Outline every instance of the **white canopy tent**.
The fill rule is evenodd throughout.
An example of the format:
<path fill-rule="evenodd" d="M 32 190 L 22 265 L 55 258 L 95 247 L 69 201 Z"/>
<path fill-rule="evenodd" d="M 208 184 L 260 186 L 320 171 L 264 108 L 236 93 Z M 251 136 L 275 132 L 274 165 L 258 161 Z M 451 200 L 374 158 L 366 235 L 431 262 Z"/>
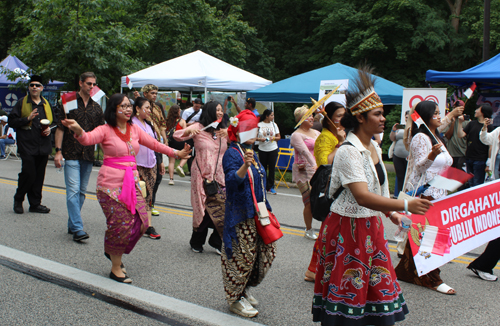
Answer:
<path fill-rule="evenodd" d="M 207 91 L 228 91 L 237 92 L 254 90 L 271 84 L 272 82 L 256 75 L 236 67 L 198 50 L 194 52 L 175 58 L 128 75 L 129 78 L 132 83 L 134 88 L 141 87 L 147 84 L 153 84 L 164 90 L 171 90 L 197 92 L 205 92 L 205 98 L 207 98 Z M 126 76 L 121 77 L 121 88 L 127 87 Z"/>

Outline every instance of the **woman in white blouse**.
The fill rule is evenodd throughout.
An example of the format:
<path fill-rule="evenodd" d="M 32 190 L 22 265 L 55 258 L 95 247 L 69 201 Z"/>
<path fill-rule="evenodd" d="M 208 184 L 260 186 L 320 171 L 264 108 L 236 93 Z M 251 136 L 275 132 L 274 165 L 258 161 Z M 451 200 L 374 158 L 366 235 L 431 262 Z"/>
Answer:
<path fill-rule="evenodd" d="M 344 143 L 337 151 L 332 169 L 330 195 L 345 187 L 331 205 L 331 212 L 323 222 L 320 234 L 321 246 L 316 272 L 312 314 L 314 321 L 327 325 L 349 325 L 353 324 L 392 325 L 404 319 L 408 311 L 391 262 L 387 241 L 384 237 L 384 226 L 382 220 L 386 216 L 397 226 L 403 216 L 396 211 L 410 211 L 417 214 L 424 214 L 431 204 L 427 199 L 414 199 L 410 201 L 389 198 L 388 178 L 382 159 L 380 149 L 371 137 L 383 131 L 385 121 L 383 105 L 373 89 L 373 81 L 368 69 L 360 70 L 359 80 L 353 84 L 357 91 L 348 91 L 346 95 L 346 105 L 347 111 L 341 121 L 342 126 L 351 130 Z"/>

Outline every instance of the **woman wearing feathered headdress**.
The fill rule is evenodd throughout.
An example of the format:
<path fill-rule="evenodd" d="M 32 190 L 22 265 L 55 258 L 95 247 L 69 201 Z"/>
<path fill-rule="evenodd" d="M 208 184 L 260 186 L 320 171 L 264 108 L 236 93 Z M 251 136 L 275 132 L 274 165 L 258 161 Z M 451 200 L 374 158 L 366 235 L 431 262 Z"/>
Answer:
<path fill-rule="evenodd" d="M 384 228 L 381 218 L 387 216 L 394 224 L 399 225 L 402 217 L 397 211 L 410 211 L 417 214 L 424 214 L 431 204 L 427 199 L 415 199 L 410 201 L 390 199 L 387 174 L 382 161 L 381 150 L 372 139 L 373 135 L 380 133 L 384 130 L 383 104 L 373 88 L 373 80 L 370 67 L 362 67 L 354 83 L 354 90 L 347 91 L 346 98 L 347 111 L 341 121 L 341 125 L 350 131 L 343 145 L 337 151 L 333 165 L 329 193 L 333 194 L 341 187 L 345 187 L 331 206 L 331 211 L 323 223 L 320 234 L 320 252 L 316 272 L 313 306 L 313 320 L 326 325 L 392 325 L 404 319 L 408 311 L 391 262 L 387 241 L 384 237 Z"/>

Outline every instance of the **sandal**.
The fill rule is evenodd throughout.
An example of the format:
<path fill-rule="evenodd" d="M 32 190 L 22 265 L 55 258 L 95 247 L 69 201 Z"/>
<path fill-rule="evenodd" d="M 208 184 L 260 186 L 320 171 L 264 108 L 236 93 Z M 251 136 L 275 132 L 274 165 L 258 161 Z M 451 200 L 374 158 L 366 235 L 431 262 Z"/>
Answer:
<path fill-rule="evenodd" d="M 311 272 L 312 271 L 307 270 L 305 274 L 304 281 L 311 282 L 315 282 L 315 273 Z"/>
<path fill-rule="evenodd" d="M 110 278 L 118 282 L 125 283 L 129 284 L 132 283 L 132 279 L 130 278 L 126 275 L 124 277 L 120 277 L 116 276 L 113 272 L 110 272 Z"/>
<path fill-rule="evenodd" d="M 433 289 L 438 292 L 449 295 L 455 295 L 456 293 L 456 291 L 452 288 L 443 282 L 440 285 Z"/>
<path fill-rule="evenodd" d="M 120 268 L 121 267 L 123 273 L 126 274 L 126 270 L 124 265 L 122 261 Z M 110 255 L 108 253 L 104 252 L 105 257 L 111 261 Z"/>

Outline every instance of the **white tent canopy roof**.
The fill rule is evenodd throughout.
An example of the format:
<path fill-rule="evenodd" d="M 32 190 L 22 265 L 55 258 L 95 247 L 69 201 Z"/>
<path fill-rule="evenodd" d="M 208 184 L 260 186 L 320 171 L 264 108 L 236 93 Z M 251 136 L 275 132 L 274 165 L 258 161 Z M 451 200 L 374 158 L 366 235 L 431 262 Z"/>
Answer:
<path fill-rule="evenodd" d="M 162 89 L 185 91 L 248 91 L 257 89 L 271 84 L 272 82 L 256 75 L 236 67 L 198 50 L 194 52 L 175 58 L 128 75 L 135 89 L 148 84 L 153 84 Z M 127 88 L 126 76 L 121 77 L 121 87 Z"/>

